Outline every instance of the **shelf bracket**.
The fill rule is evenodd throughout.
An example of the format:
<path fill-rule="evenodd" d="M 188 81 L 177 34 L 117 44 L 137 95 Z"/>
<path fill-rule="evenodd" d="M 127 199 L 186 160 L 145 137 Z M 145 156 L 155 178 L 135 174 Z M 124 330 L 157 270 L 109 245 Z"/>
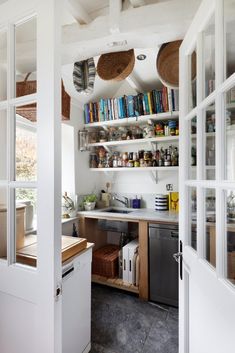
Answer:
<path fill-rule="evenodd" d="M 107 146 L 103 145 L 105 146 L 103 146 L 107 152 L 111 154 L 111 149 Z"/>
<path fill-rule="evenodd" d="M 149 171 L 151 178 L 157 185 L 159 181 L 158 175 L 158 172 L 156 171 Z"/>

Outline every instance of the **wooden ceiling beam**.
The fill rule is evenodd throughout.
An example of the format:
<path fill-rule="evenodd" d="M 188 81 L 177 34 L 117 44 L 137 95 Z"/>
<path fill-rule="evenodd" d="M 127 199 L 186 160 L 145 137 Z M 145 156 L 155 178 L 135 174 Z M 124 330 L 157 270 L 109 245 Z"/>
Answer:
<path fill-rule="evenodd" d="M 120 31 L 120 16 L 122 8 L 122 0 L 109 0 L 109 19 L 110 33 L 112 34 L 119 33 Z"/>
<path fill-rule="evenodd" d="M 88 24 L 92 22 L 92 19 L 88 13 L 84 8 L 79 2 L 79 0 L 67 0 L 67 7 L 72 16 L 74 17 L 79 24 Z"/>

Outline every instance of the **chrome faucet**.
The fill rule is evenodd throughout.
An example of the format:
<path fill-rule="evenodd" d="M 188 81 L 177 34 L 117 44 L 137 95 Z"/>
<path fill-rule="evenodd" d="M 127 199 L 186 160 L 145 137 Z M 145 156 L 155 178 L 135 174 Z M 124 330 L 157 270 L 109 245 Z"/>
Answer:
<path fill-rule="evenodd" d="M 118 194 L 113 194 L 112 199 L 117 201 L 121 203 L 126 207 L 128 208 L 129 203 L 129 199 L 128 198 L 123 196 L 124 200 L 119 199 L 117 195 Z"/>

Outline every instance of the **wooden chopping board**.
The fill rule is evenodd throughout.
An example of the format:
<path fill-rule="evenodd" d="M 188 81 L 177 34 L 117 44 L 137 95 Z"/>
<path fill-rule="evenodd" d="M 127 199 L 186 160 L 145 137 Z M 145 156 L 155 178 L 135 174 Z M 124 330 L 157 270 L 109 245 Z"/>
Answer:
<path fill-rule="evenodd" d="M 79 238 L 67 236 L 62 236 L 62 263 L 69 259 L 71 257 L 76 255 L 87 247 L 87 240 L 84 238 Z M 19 263 L 31 266 L 36 267 L 37 261 L 37 242 L 33 243 L 18 250 L 17 249 L 16 259 L 17 263 Z"/>

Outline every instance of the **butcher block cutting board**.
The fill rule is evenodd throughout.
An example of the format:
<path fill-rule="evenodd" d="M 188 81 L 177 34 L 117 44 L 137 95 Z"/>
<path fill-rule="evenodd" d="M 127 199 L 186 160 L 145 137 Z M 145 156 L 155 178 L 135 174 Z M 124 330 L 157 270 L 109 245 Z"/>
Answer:
<path fill-rule="evenodd" d="M 84 238 L 78 238 L 67 236 L 62 236 L 62 263 L 64 262 L 73 256 L 77 255 L 79 253 L 87 247 L 87 240 Z M 27 265 L 36 267 L 37 261 L 37 242 L 36 242 L 17 250 L 17 254 L 16 257 L 17 263 L 19 263 Z"/>

